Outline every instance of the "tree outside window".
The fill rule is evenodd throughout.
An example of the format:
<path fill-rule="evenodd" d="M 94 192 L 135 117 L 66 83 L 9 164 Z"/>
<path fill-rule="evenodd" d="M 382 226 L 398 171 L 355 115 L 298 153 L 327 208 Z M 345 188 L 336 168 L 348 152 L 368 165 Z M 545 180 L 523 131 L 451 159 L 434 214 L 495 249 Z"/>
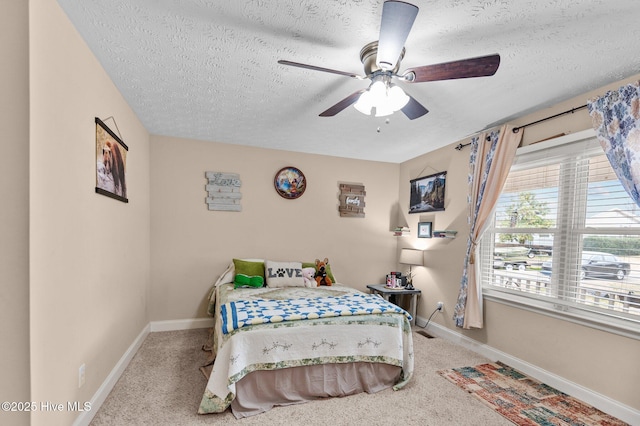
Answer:
<path fill-rule="evenodd" d="M 505 228 L 548 228 L 553 226 L 553 221 L 547 218 L 550 211 L 546 202 L 538 201 L 535 194 L 531 192 L 522 192 L 518 194 L 518 200 L 505 208 L 505 217 L 498 226 Z M 503 233 L 499 235 L 500 242 L 516 242 L 521 245 L 525 245 L 528 241 L 530 244 L 533 240 L 533 235 L 530 233 Z"/>

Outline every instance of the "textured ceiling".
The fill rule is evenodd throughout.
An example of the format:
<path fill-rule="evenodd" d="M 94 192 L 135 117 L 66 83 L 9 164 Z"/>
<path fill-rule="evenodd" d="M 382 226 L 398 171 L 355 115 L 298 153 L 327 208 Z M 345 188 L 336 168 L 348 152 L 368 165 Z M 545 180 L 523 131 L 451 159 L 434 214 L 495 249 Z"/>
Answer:
<path fill-rule="evenodd" d="M 628 77 L 640 72 L 640 2 L 636 0 L 451 0 L 413 1 L 421 9 L 405 45 L 406 53 L 400 69 L 498 53 L 502 62 L 495 76 L 488 77 L 399 85 L 430 110 L 429 115 L 410 121 L 401 112 L 384 119 L 366 116 L 350 107 L 334 117 L 324 118 L 317 115 L 354 91 L 367 87 L 369 83 L 338 75 L 279 65 L 279 58 L 359 74 L 363 73 L 359 53 L 363 45 L 378 39 L 383 0 L 279 0 L 57 0 L 149 132 L 153 134 L 371 160 L 401 162 L 459 140 L 478 131 Z"/>

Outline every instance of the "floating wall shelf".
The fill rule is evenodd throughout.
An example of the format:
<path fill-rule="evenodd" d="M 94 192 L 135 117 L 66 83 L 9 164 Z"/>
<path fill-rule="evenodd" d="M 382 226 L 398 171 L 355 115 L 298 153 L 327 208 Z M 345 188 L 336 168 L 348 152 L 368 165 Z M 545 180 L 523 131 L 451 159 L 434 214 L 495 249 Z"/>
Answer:
<path fill-rule="evenodd" d="M 407 227 L 396 227 L 393 232 L 394 232 L 394 236 L 403 236 L 409 233 L 410 231 L 411 230 Z"/>
<path fill-rule="evenodd" d="M 452 230 L 442 230 L 438 231 L 433 231 L 433 237 L 436 238 L 456 238 L 457 232 L 458 231 Z"/>

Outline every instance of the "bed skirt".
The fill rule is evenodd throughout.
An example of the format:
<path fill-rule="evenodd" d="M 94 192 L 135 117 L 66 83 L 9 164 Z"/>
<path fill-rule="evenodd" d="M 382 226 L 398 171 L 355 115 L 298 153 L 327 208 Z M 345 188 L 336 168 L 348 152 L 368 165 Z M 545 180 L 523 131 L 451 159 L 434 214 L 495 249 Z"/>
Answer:
<path fill-rule="evenodd" d="M 335 397 L 351 395 L 363 392 L 375 393 L 393 386 L 399 379 L 402 372 L 401 367 L 382 363 L 352 362 L 353 363 L 316 365 L 294 367 L 277 370 L 253 371 L 236 383 L 237 394 L 231 405 L 232 414 L 237 418 L 244 418 L 265 412 L 276 406 L 281 406 L 302 403 L 321 398 Z"/>

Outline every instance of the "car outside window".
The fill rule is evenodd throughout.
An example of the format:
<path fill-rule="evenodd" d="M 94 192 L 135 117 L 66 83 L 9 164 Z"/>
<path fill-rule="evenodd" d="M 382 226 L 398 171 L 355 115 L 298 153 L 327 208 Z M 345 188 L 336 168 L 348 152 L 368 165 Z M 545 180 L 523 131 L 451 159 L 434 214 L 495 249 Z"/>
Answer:
<path fill-rule="evenodd" d="M 603 256 L 601 255 L 593 255 L 589 257 L 588 256 L 587 263 L 594 263 L 603 261 Z"/>

